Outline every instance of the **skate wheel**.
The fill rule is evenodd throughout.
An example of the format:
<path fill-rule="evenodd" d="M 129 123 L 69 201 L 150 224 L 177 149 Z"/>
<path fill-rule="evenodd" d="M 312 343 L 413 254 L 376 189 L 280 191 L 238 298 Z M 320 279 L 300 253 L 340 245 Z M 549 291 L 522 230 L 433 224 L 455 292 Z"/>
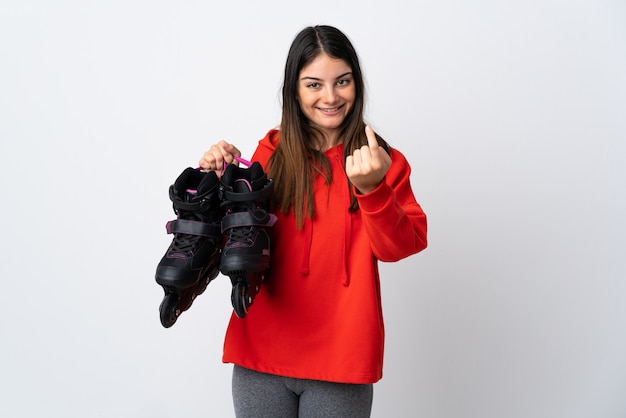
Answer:
<path fill-rule="evenodd" d="M 160 319 L 163 327 L 168 328 L 172 326 L 176 321 L 178 317 L 177 309 L 176 309 L 179 299 L 178 295 L 171 293 L 165 296 L 160 306 Z"/>
<path fill-rule="evenodd" d="M 231 299 L 234 311 L 236 315 L 240 318 L 244 318 L 247 313 L 247 308 L 251 305 L 248 301 L 249 299 L 247 296 L 247 289 L 245 284 L 241 282 L 237 282 L 233 287 L 231 295 Z"/>

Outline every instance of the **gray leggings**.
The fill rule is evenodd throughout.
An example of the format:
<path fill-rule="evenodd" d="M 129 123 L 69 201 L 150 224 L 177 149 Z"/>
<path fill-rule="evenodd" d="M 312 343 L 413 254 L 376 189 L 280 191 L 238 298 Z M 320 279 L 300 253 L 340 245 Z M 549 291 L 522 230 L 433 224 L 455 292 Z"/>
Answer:
<path fill-rule="evenodd" d="M 373 395 L 373 384 L 347 384 L 285 377 L 257 372 L 235 365 L 233 371 L 232 390 L 236 418 L 281 418 L 338 417 L 365 418 L 370 417 Z"/>

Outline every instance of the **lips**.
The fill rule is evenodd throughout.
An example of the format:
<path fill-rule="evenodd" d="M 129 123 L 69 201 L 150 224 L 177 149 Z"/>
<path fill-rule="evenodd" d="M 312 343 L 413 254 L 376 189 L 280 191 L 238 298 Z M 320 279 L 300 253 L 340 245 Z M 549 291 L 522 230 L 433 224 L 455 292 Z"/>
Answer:
<path fill-rule="evenodd" d="M 338 114 L 341 110 L 343 106 L 342 104 L 341 106 L 330 108 L 323 108 L 317 107 L 317 111 L 318 110 L 324 114 L 327 115 L 332 116 Z"/>

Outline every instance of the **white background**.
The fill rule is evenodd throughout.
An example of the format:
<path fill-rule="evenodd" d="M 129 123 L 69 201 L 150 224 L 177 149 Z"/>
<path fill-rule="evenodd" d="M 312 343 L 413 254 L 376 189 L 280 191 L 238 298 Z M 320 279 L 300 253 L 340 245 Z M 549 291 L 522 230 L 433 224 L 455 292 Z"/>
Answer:
<path fill-rule="evenodd" d="M 231 417 L 230 365 L 220 364 L 223 336 L 230 312 L 230 283 L 221 275 L 171 329 L 162 329 L 157 315 L 163 291 L 154 281 L 154 269 L 171 240 L 163 225 L 174 217 L 166 190 L 185 166 L 194 166 L 208 146 L 221 138 L 236 143 L 248 158 L 265 132 L 280 122 L 279 94 L 284 61 L 293 36 L 306 25 L 322 23 L 337 26 L 349 35 L 361 56 L 369 90 L 368 121 L 411 161 L 413 190 L 429 216 L 429 249 L 400 262 L 382 265 L 383 296 L 387 333 L 385 376 L 375 387 L 373 417 L 484 418 L 620 418 L 626 416 L 625 152 L 626 128 L 626 4 L 621 0 L 435 1 L 364 0 L 301 2 L 272 0 L 265 2 L 21 0 L 0 5 L 0 270 L 2 289 L 0 308 L 0 417 Z"/>

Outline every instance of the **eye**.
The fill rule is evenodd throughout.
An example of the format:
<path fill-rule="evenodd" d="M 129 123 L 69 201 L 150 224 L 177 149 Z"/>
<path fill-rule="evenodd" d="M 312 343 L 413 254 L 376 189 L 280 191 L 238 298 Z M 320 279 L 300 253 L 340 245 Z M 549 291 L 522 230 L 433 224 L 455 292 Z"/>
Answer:
<path fill-rule="evenodd" d="M 309 88 L 314 89 L 319 88 L 320 84 L 317 82 L 313 82 L 306 84 L 306 87 Z"/>
<path fill-rule="evenodd" d="M 351 80 L 347 79 L 341 79 L 337 81 L 337 85 L 340 86 L 345 86 L 349 84 Z"/>

